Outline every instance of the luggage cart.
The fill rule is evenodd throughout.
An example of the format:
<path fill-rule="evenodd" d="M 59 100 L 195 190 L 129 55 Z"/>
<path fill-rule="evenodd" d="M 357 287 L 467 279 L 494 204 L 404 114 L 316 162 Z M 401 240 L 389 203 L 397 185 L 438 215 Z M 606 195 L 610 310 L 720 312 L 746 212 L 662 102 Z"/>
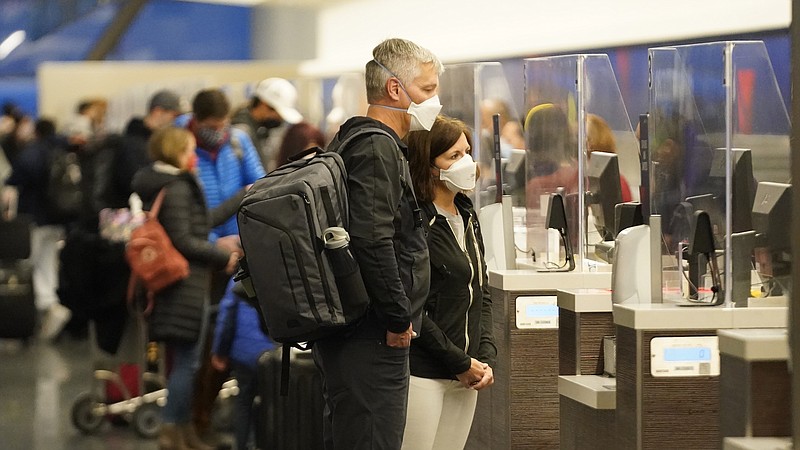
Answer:
<path fill-rule="evenodd" d="M 84 434 L 92 434 L 97 432 L 107 418 L 121 417 L 132 425 L 137 434 L 145 438 L 155 438 L 160 431 L 162 420 L 162 407 L 166 404 L 167 394 L 166 384 L 161 361 L 156 362 L 159 369 L 155 372 L 146 370 L 148 366 L 148 351 L 152 352 L 154 348 L 148 348 L 146 320 L 142 308 L 134 303 L 129 309 L 131 320 L 121 342 L 119 352 L 112 358 L 101 358 L 102 351 L 94 344 L 92 350 L 96 367 L 94 371 L 90 390 L 82 393 L 75 399 L 71 412 L 72 424 Z M 104 359 L 117 367 L 121 367 L 120 363 L 128 360 L 138 365 L 138 395 L 134 395 L 120 373 L 100 366 L 100 359 Z M 123 398 L 119 401 L 107 399 L 108 385 L 114 385 Z M 89 335 L 96 345 L 96 334 L 93 325 Z M 160 348 L 158 354 L 163 354 Z"/>

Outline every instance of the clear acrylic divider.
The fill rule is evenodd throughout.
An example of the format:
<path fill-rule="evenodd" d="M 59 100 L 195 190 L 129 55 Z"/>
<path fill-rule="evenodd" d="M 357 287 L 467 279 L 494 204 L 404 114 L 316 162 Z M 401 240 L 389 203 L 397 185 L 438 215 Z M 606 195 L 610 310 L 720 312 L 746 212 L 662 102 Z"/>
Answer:
<path fill-rule="evenodd" d="M 569 237 L 579 271 L 610 271 L 616 232 L 614 209 L 617 203 L 638 200 L 640 177 L 637 142 L 608 56 L 601 53 L 525 59 L 525 192 L 527 247 L 536 257 L 536 264 L 546 269 L 559 269 L 565 262 L 564 239 Z M 546 226 L 551 193 L 562 193 L 568 231 L 563 238 L 560 232 Z"/>
<path fill-rule="evenodd" d="M 787 249 L 775 235 L 790 229 L 777 227 L 779 223 L 788 224 L 790 212 L 786 198 L 776 199 L 789 192 L 789 118 L 764 45 L 762 41 L 727 41 L 713 43 L 650 49 L 650 90 L 651 210 L 662 217 L 661 246 L 662 296 L 668 300 L 747 304 L 749 297 L 787 295 L 788 285 L 785 280 L 791 264 Z M 695 217 L 699 210 L 708 213 L 714 252 L 703 252 Z M 715 281 L 714 264 L 718 266 L 720 279 Z"/>

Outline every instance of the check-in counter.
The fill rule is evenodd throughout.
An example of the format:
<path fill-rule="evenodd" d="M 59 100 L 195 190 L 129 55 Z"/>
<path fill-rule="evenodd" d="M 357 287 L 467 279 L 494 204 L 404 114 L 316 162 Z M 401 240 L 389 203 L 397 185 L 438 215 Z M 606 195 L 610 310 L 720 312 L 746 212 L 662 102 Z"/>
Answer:
<path fill-rule="evenodd" d="M 499 270 L 488 273 L 493 303 L 494 335 L 498 350 L 498 359 L 494 369 L 495 385 L 480 393 L 467 449 L 498 449 L 559 448 L 559 403 L 558 386 L 559 364 L 559 321 L 556 292 L 561 289 L 610 288 L 610 272 L 539 272 L 532 270 Z"/>
<path fill-rule="evenodd" d="M 616 379 L 604 376 L 594 375 L 575 375 L 567 376 L 561 375 L 558 381 L 558 390 L 560 397 L 560 450 L 578 450 L 613 449 L 616 445 L 615 409 L 616 405 Z"/>
<path fill-rule="evenodd" d="M 720 429 L 720 366 L 717 330 L 740 328 L 778 328 L 786 326 L 787 308 L 774 308 L 684 307 L 664 302 L 664 304 L 632 304 L 614 305 L 617 344 L 616 348 L 617 404 L 617 449 L 661 449 L 666 448 L 719 449 L 722 441 Z"/>
<path fill-rule="evenodd" d="M 720 428 L 723 437 L 776 437 L 791 436 L 791 381 L 787 362 L 789 354 L 788 335 L 786 328 L 773 328 L 769 329 L 752 329 L 718 330 L 721 368 L 720 383 Z"/>
<path fill-rule="evenodd" d="M 579 289 L 575 290 L 558 290 L 557 299 L 559 310 L 559 375 L 599 375 L 604 373 L 604 338 L 613 336 L 615 332 L 612 311 L 611 292 L 607 289 Z"/>

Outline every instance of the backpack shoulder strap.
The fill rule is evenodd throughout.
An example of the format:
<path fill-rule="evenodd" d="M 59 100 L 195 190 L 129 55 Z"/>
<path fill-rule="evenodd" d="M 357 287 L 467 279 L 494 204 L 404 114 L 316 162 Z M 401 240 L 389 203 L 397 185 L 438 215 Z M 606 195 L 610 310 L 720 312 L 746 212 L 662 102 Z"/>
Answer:
<path fill-rule="evenodd" d="M 351 134 L 338 144 L 333 150 L 334 151 L 341 154 L 345 150 L 349 144 L 358 138 L 370 134 L 382 134 L 390 138 L 394 145 L 396 150 L 399 152 L 399 147 L 396 142 L 393 136 L 387 131 L 377 127 L 364 127 Z"/>

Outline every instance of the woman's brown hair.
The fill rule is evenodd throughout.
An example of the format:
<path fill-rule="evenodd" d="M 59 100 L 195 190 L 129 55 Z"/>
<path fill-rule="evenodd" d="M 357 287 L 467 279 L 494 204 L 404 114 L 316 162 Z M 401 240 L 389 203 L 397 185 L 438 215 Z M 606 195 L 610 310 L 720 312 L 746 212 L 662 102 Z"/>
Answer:
<path fill-rule="evenodd" d="M 434 160 L 457 143 L 463 133 L 466 137 L 469 146 L 472 150 L 472 142 L 471 131 L 465 123 L 455 118 L 439 115 L 433 125 L 430 131 L 413 131 L 408 134 L 405 140 L 409 149 L 409 163 L 412 181 L 417 198 L 423 201 L 433 201 L 435 181 L 431 174 L 431 169 L 434 165 Z"/>

